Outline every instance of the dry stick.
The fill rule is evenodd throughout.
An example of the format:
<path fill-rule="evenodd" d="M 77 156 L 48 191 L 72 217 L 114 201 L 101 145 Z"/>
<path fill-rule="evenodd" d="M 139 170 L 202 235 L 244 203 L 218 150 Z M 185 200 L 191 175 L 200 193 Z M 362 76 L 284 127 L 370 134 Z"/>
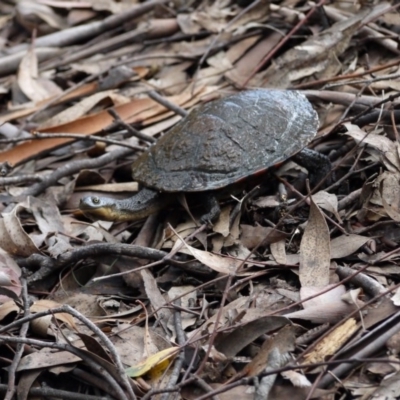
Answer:
<path fill-rule="evenodd" d="M 140 246 L 118 243 L 113 244 L 107 243 L 100 243 L 83 246 L 78 249 L 62 254 L 56 259 L 51 258 L 40 254 L 33 254 L 25 259 L 21 259 L 18 261 L 19 265 L 30 269 L 39 266 L 41 268 L 26 279 L 30 283 L 41 279 L 48 274 L 52 273 L 65 266 L 81 260 L 88 257 L 97 257 L 110 254 L 123 255 L 154 260 L 159 260 L 166 257 L 167 253 L 163 251 Z"/>
<path fill-rule="evenodd" d="M 49 399 L 58 398 L 68 400 L 110 400 L 109 397 L 90 395 L 83 393 L 78 393 L 68 392 L 64 390 L 53 389 L 48 387 L 31 387 L 28 392 L 29 396 L 37 397 L 42 398 L 51 398 Z M 7 391 L 8 387 L 4 384 L 0 384 L 0 393 Z"/>
<path fill-rule="evenodd" d="M 103 379 L 99 376 L 94 375 L 92 372 L 89 372 L 80 368 L 76 366 L 73 370 L 72 368 L 71 374 L 75 377 L 80 381 L 85 382 L 88 386 L 97 388 L 104 391 L 104 393 L 106 393 L 110 394 L 109 391 L 108 383 Z"/>
<path fill-rule="evenodd" d="M 50 186 L 54 185 L 62 178 L 80 172 L 82 169 L 99 168 L 120 158 L 122 158 L 132 154 L 132 149 L 122 148 L 103 155 L 95 159 L 81 160 L 73 161 L 66 164 L 43 178 L 43 181 L 34 185 L 26 190 L 21 195 L 22 199 L 28 196 L 35 196 L 45 191 Z"/>
<path fill-rule="evenodd" d="M 312 344 L 311 349 L 315 348 L 321 341 L 336 330 L 347 320 L 352 317 L 359 313 L 362 309 L 366 309 L 370 305 L 371 305 L 379 299 L 391 293 L 392 293 L 400 287 L 400 284 L 398 284 L 382 293 L 378 296 L 365 303 L 362 307 L 355 310 L 347 316 L 345 319 L 338 322 L 315 342 Z M 322 370 L 318 376 L 314 381 L 313 386 L 311 387 L 309 395 L 311 395 L 318 386 L 320 382 L 323 378 L 323 376 L 326 371 Z M 336 355 L 333 355 L 333 358 L 328 362 L 332 362 L 338 361 L 337 364 L 344 364 L 344 360 L 336 360 Z M 306 353 L 304 352 L 298 358 L 302 357 Z M 311 398 L 308 395 L 307 399 Z M 368 268 L 368 265 L 364 266 Z M 331 363 L 326 365 L 332 365 Z M 348 278 L 344 279 L 347 280 Z"/>
<path fill-rule="evenodd" d="M 169 101 L 164 97 L 159 95 L 155 90 L 150 90 L 147 95 L 155 101 L 179 115 L 183 116 L 181 117 L 186 117 L 189 113 L 184 109 L 173 103 Z"/>
<path fill-rule="evenodd" d="M 144 33 L 141 28 L 135 30 L 126 32 L 113 37 L 107 39 L 101 42 L 84 49 L 78 50 L 70 54 L 67 54 L 65 58 L 57 59 L 48 61 L 45 65 L 46 70 L 70 64 L 89 57 L 95 54 L 107 51 L 108 48 L 113 47 L 119 48 L 135 39 L 139 39 Z"/>
<path fill-rule="evenodd" d="M 317 8 L 321 7 L 327 0 L 320 0 L 317 4 L 312 7 L 307 14 L 304 19 L 300 20 L 284 38 L 264 57 L 259 63 L 250 75 L 246 80 L 242 86 L 242 87 L 246 87 L 248 83 L 261 68 L 268 62 L 272 59 L 272 58 L 277 52 L 294 34 L 299 28 L 305 24 Z"/>
<path fill-rule="evenodd" d="M 175 387 L 178 381 L 181 369 L 185 360 L 185 356 L 184 347 L 186 341 L 182 326 L 182 322 L 181 313 L 178 309 L 174 309 L 174 323 L 178 345 L 181 347 L 178 357 L 176 358 L 174 366 L 169 378 L 169 380 L 166 386 L 166 389 L 171 389 Z M 168 400 L 170 396 L 169 397 L 169 393 L 165 393 L 161 396 L 161 400 Z M 173 305 L 181 306 L 181 299 L 177 299 L 173 301 Z"/>
<path fill-rule="evenodd" d="M 136 137 L 141 140 L 152 143 L 156 142 L 156 139 L 148 135 L 141 132 L 130 125 L 124 121 L 116 111 L 114 108 L 112 108 L 107 110 L 107 111 L 114 119 L 114 121 L 126 129 L 131 135 L 131 136 Z"/>
<path fill-rule="evenodd" d="M 388 80 L 395 80 L 400 77 L 400 73 L 395 73 L 397 74 L 392 74 L 383 76 L 373 77 L 375 78 L 365 79 L 351 80 L 347 82 L 340 82 L 334 83 L 327 85 L 324 86 L 324 89 L 330 89 L 338 87 L 345 85 L 355 85 L 364 84 L 368 86 L 372 84 L 373 83 Z"/>
<path fill-rule="evenodd" d="M 224 290 L 220 305 L 212 332 L 209 338 L 207 351 L 202 361 L 195 374 L 196 375 L 200 376 L 208 360 L 214 345 L 214 342 L 218 333 L 218 327 L 221 320 L 224 307 L 228 297 L 228 295 L 234 275 L 230 273 L 227 278 L 226 284 Z M 240 264 L 237 269 L 238 270 L 242 264 Z"/>
<path fill-rule="evenodd" d="M 195 379 L 194 384 L 195 384 L 205 392 L 208 393 L 212 394 L 212 393 L 214 389 L 204 380 L 198 376 L 194 375 L 195 374 L 190 374 L 190 377 L 194 379 Z M 211 400 L 218 400 L 220 399 L 218 395 L 211 395 Z"/>
<path fill-rule="evenodd" d="M 69 305 L 63 305 L 63 306 L 51 309 L 41 312 L 26 316 L 6 326 L 0 328 L 0 333 L 1 333 L 21 324 L 28 323 L 33 320 L 49 315 L 53 315 L 59 313 L 67 313 L 75 317 L 83 323 L 99 337 L 109 352 L 118 370 L 121 379 L 127 387 L 128 393 L 131 392 L 131 397 L 135 398 L 133 392 L 129 389 L 131 386 L 128 380 L 120 358 L 114 346 L 107 336 L 92 322 Z M 71 348 L 75 348 L 75 347 L 68 344 Z"/>
<path fill-rule="evenodd" d="M 303 369 L 307 369 L 325 366 L 329 366 L 336 365 L 341 363 L 350 364 L 355 364 L 363 362 L 368 363 L 383 363 L 390 364 L 393 362 L 388 358 L 384 359 L 374 358 L 356 358 L 352 359 L 337 360 L 324 362 L 319 362 L 312 364 L 307 364 L 291 365 L 269 371 L 264 371 L 256 376 L 263 377 L 288 371 Z M 196 400 L 206 400 L 212 398 L 212 396 L 228 391 L 236 387 L 241 386 L 247 385 L 254 382 L 254 376 L 246 377 L 232 383 L 223 385 L 218 388 L 213 390 L 212 392 L 196 398 Z M 400 361 L 395 360 L 393 363 L 400 364 Z"/>
<path fill-rule="evenodd" d="M 343 209 L 349 204 L 353 203 L 355 201 L 360 197 L 362 190 L 362 188 L 358 189 L 357 189 L 349 194 L 345 197 L 338 201 L 338 211 L 342 210 Z"/>
<path fill-rule="evenodd" d="M 168 253 L 160 251 L 159 250 L 159 254 L 164 253 L 165 255 L 161 258 L 157 258 L 155 262 L 146 265 L 141 267 L 137 267 L 133 269 L 108 275 L 103 277 L 94 278 L 93 281 L 96 282 L 100 280 L 107 279 L 114 277 L 120 276 L 145 269 L 149 269 L 151 267 L 162 264 L 168 261 L 169 262 L 174 263 L 174 257 L 180 250 L 185 244 L 185 242 L 177 232 L 168 223 L 169 227 L 180 240 L 180 244 L 173 249 Z M 203 224 L 193 232 L 189 236 L 185 238 L 188 242 L 190 240 L 205 229 L 207 225 Z M 141 247 L 144 249 L 154 250 L 153 249 L 146 247 Z M 141 246 L 135 246 L 139 248 Z"/>
<path fill-rule="evenodd" d="M 103 377 L 114 391 L 113 395 L 118 397 L 118 399 L 124 400 L 128 400 L 121 388 L 109 372 L 104 366 L 100 366 L 97 361 L 92 358 L 89 353 L 71 345 L 66 343 L 54 343 L 33 339 L 24 338 L 1 335 L 0 338 L 0 342 L 11 343 L 19 343 L 31 345 L 37 347 L 56 349 L 69 352 L 80 358 L 91 368 L 98 374 Z M 49 314 L 48 315 L 52 314 L 51 311 L 64 309 L 64 311 L 59 311 L 65 313 L 65 306 L 52 310 L 48 310 Z M 43 313 L 36 313 L 33 317 L 38 316 Z M 25 322 L 26 318 L 22 318 L 23 322 Z M 33 319 L 32 314 L 29 318 Z M 12 323 L 7 326 L 13 325 Z"/>
<path fill-rule="evenodd" d="M 366 293 L 368 296 L 375 297 L 386 290 L 383 285 L 376 280 L 363 273 L 361 273 L 351 279 L 351 285 L 356 286 L 362 288 L 364 293 Z M 337 266 L 335 271 L 338 275 L 341 280 L 349 276 L 353 276 L 354 272 L 352 268 L 344 266 Z"/>
<path fill-rule="evenodd" d="M 388 39 L 382 34 L 373 29 L 366 25 L 370 24 L 375 27 L 377 25 L 371 23 L 372 21 L 377 19 L 388 12 L 393 11 L 400 6 L 400 4 L 391 5 L 382 3 L 380 10 L 378 6 L 374 8 L 375 16 L 373 13 L 371 19 L 366 21 L 364 17 L 364 22 L 359 29 L 359 32 L 368 34 L 368 38 L 371 40 L 376 41 L 383 47 L 398 55 L 400 52 L 398 48 L 397 40 Z M 347 19 L 349 15 L 354 15 L 349 13 L 348 12 L 346 16 L 329 5 L 325 7 L 325 11 L 328 16 L 336 21 L 343 21 Z M 372 15 L 367 15 L 370 17 Z"/>
<path fill-rule="evenodd" d="M 346 119 L 347 116 L 353 106 L 356 102 L 357 98 L 362 96 L 365 90 L 367 89 L 368 85 L 364 85 L 358 92 L 354 98 L 354 99 L 347 107 L 342 114 L 338 123 L 339 124 Z"/>
<path fill-rule="evenodd" d="M 122 141 L 105 138 L 99 136 L 93 135 L 78 134 L 64 133 L 53 133 L 49 132 L 45 133 L 41 133 L 33 132 L 31 137 L 18 138 L 12 139 L 0 139 L 0 143 L 16 143 L 25 141 L 49 139 L 58 138 L 68 138 L 80 140 L 87 140 L 99 142 L 103 142 L 112 145 L 116 145 L 134 150 L 138 150 L 142 151 L 145 150 L 143 147 L 129 144 Z"/>
<path fill-rule="evenodd" d="M 354 94 L 350 93 L 342 92 L 336 92 L 325 90 L 305 90 L 301 92 L 309 98 L 316 98 L 321 101 L 332 102 L 337 104 L 346 105 L 352 104 L 355 100 L 357 106 L 361 106 L 366 108 L 371 107 L 368 111 L 382 104 L 382 102 L 392 100 L 392 97 L 389 96 L 381 100 L 375 96 L 368 95 L 358 96 Z M 400 101 L 394 102 L 396 106 L 400 105 Z M 365 112 L 365 110 L 362 111 Z"/>
<path fill-rule="evenodd" d="M 128 393 L 131 400 L 136 400 L 136 397 L 134 393 L 128 377 L 126 373 L 120 357 L 113 344 L 109 338 L 105 335 L 101 329 L 97 327 L 94 323 L 70 306 L 66 305 L 68 306 L 64 306 L 66 312 L 72 315 L 86 325 L 93 333 L 97 335 L 106 347 L 110 354 L 116 366 L 121 380 L 125 384 L 125 389 Z"/>
<path fill-rule="evenodd" d="M 308 195 L 305 196 L 297 190 L 295 189 L 293 185 L 283 179 L 279 178 L 282 183 L 283 183 L 293 191 L 300 198 L 299 202 L 292 206 L 293 208 L 294 209 L 298 207 L 300 201 L 304 202 L 308 205 L 310 205 L 310 203 L 309 196 L 310 198 L 312 192 L 308 191 Z M 348 235 L 347 234 L 346 230 L 343 228 L 335 221 L 330 217 L 328 216 L 324 210 L 320 208 L 320 210 L 324 217 L 329 221 L 339 230 L 344 234 Z M 291 212 L 292 208 L 288 209 L 291 210 L 288 212 Z"/>
<path fill-rule="evenodd" d="M 18 343 L 16 352 L 13 359 L 12 363 L 8 371 L 8 387 L 6 395 L 4 400 L 12 400 L 15 393 L 15 374 L 24 351 L 24 346 L 22 343 Z M 26 280 L 23 278 L 21 279 L 22 291 L 21 296 L 23 301 L 24 317 L 28 317 L 30 314 L 30 307 L 28 295 L 27 284 Z M 26 338 L 27 333 L 29 326 L 29 322 L 25 322 L 21 327 L 19 334 L 19 337 Z"/>
<path fill-rule="evenodd" d="M 32 175 L 27 174 L 24 174 L 15 176 L 7 177 L 0 177 L 0 186 L 4 186 L 9 185 L 26 183 L 35 182 L 40 182 L 43 180 L 43 176 L 38 174 L 30 174 Z"/>
<path fill-rule="evenodd" d="M 310 82 L 306 82 L 290 87 L 290 89 L 303 89 L 315 86 L 319 86 L 323 85 L 327 83 L 339 81 L 341 80 L 352 79 L 360 77 L 392 67 L 400 64 L 400 59 L 395 60 L 395 61 L 388 63 L 384 65 L 380 65 L 366 70 L 364 72 L 352 73 L 324 79 L 322 79 Z"/>
<path fill-rule="evenodd" d="M 153 1 L 148 1 L 127 11 L 108 17 L 101 21 L 94 22 L 81 26 L 74 27 L 46 35 L 36 39 L 35 44 L 35 48 L 44 47 L 64 47 L 77 42 L 81 42 L 85 40 L 100 34 L 103 32 L 117 27 L 128 21 L 135 19 L 150 11 L 158 5 L 166 3 L 170 0 L 157 0 Z M 8 49 L 8 53 L 14 53 L 18 51 L 25 50 L 30 46 L 27 44 L 20 44 L 12 47 Z"/>

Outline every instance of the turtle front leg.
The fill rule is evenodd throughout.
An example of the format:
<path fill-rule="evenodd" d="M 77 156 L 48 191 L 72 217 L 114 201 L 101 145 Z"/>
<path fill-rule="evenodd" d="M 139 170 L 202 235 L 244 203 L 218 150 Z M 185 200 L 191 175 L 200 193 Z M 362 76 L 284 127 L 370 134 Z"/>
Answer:
<path fill-rule="evenodd" d="M 329 158 L 325 155 L 316 151 L 306 148 L 300 152 L 293 156 L 293 161 L 299 164 L 308 170 L 309 174 L 310 186 L 315 187 L 320 181 L 324 180 L 322 187 L 326 187 L 332 184 L 334 180 L 334 174 L 332 170 L 332 165 Z"/>
<path fill-rule="evenodd" d="M 202 224 L 212 225 L 212 223 L 219 217 L 221 210 L 217 199 L 214 194 L 209 193 L 202 195 L 203 199 L 203 203 L 206 210 L 206 213 L 201 216 L 200 220 Z"/>

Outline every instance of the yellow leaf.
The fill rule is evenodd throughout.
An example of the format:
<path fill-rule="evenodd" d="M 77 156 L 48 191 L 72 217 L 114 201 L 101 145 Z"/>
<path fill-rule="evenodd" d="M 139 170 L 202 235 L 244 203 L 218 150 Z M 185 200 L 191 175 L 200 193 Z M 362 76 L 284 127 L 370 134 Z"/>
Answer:
<path fill-rule="evenodd" d="M 155 354 L 150 356 L 145 360 L 136 365 L 131 367 L 126 370 L 127 375 L 132 378 L 141 376 L 151 371 L 156 368 L 155 373 L 158 374 L 160 369 L 164 369 L 168 366 L 169 360 L 167 364 L 165 362 L 176 355 L 179 350 L 179 347 L 172 347 L 161 351 Z"/>

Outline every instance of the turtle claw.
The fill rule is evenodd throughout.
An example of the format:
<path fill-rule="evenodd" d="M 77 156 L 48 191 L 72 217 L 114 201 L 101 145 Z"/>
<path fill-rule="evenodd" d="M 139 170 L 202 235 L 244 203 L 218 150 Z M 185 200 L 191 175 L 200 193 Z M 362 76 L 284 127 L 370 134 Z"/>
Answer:
<path fill-rule="evenodd" d="M 215 196 L 211 194 L 208 194 L 204 196 L 204 201 L 207 212 L 201 216 L 200 221 L 203 224 L 207 225 L 207 227 L 213 227 L 213 221 L 215 222 L 218 218 L 221 212 L 219 204 Z"/>

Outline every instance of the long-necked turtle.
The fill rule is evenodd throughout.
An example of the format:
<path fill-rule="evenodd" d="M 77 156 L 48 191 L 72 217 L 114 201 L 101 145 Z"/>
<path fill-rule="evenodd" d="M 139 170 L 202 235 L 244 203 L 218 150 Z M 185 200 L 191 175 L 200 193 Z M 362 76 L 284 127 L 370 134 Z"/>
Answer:
<path fill-rule="evenodd" d="M 323 178 L 330 170 L 330 162 L 325 156 L 304 148 L 316 135 L 319 123 L 317 114 L 305 96 L 297 91 L 260 89 L 246 91 L 199 106 L 162 137 L 133 163 L 132 172 L 133 179 L 143 185 L 143 189 L 136 195 L 127 199 L 119 200 L 104 197 L 90 196 L 81 199 L 80 208 L 85 215 L 92 219 L 127 221 L 141 219 L 164 207 L 171 197 L 165 193 L 188 192 L 206 192 L 211 194 L 217 190 L 259 173 L 295 155 L 295 160 L 311 170 L 314 165 L 314 181 Z M 209 212 L 201 219 L 205 221 L 213 220 L 219 213 L 218 203 L 212 200 Z"/>

